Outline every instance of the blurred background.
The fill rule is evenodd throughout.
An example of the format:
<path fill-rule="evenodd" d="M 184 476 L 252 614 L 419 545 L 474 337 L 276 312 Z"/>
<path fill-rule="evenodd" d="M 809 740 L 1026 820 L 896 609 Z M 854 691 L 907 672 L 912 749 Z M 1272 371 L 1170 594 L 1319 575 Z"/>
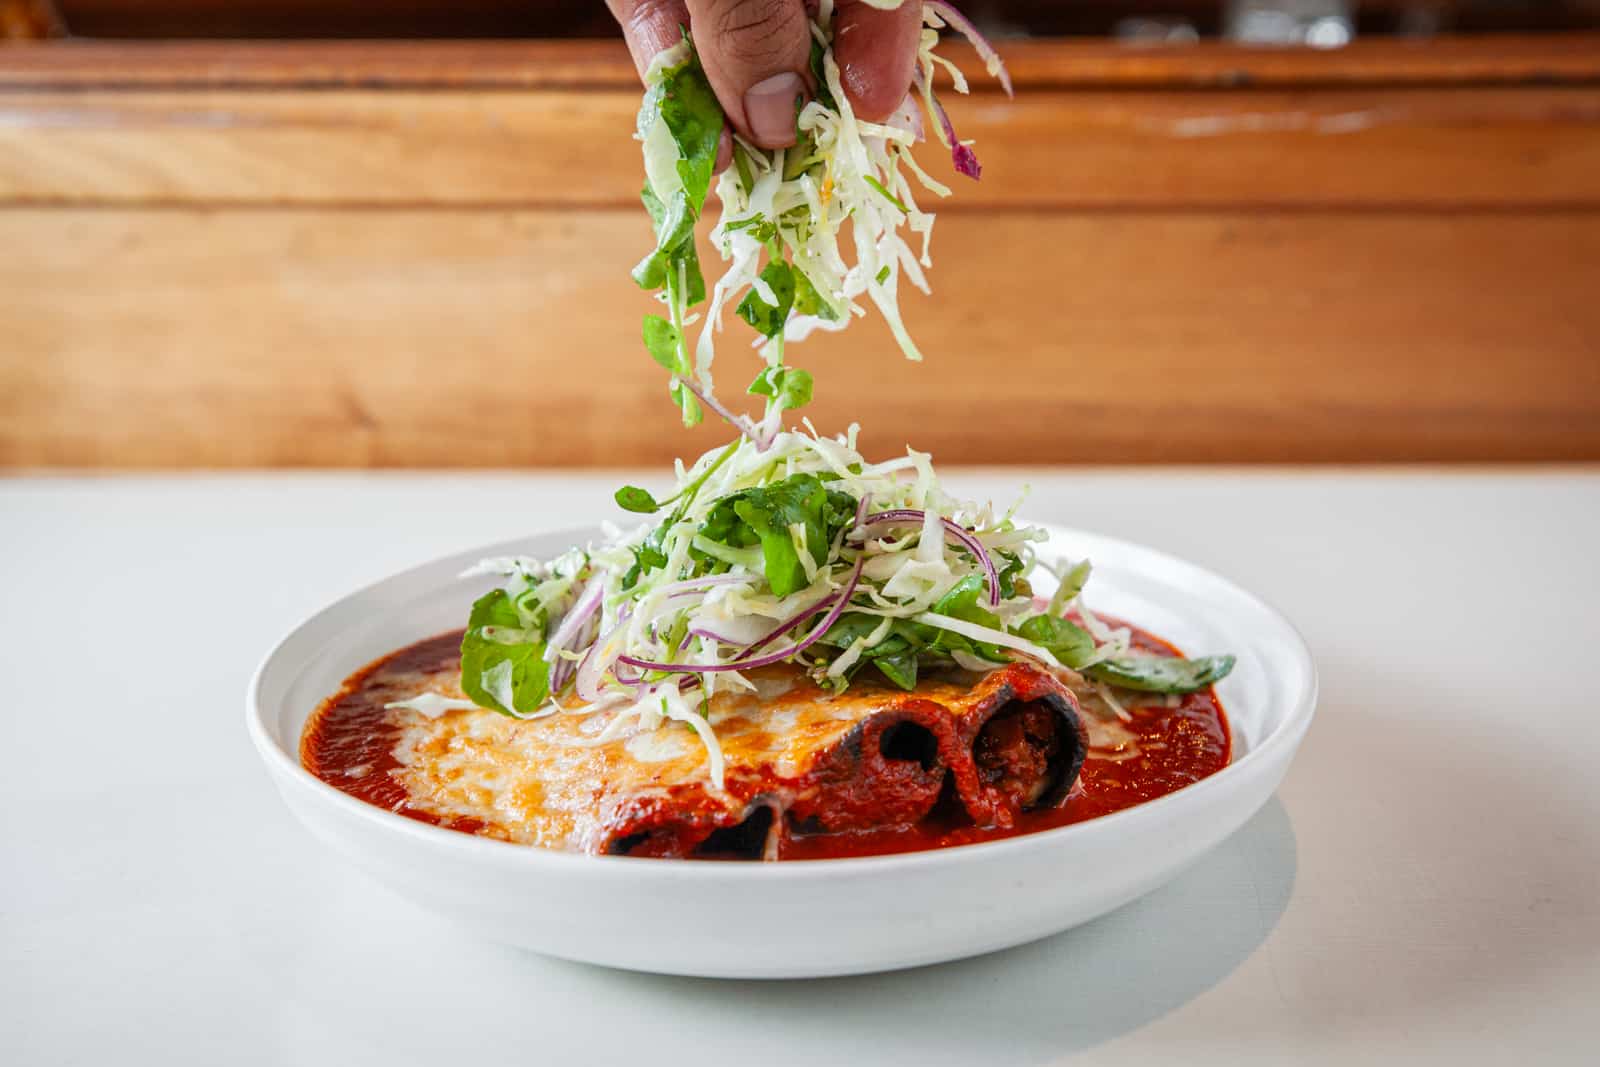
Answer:
<path fill-rule="evenodd" d="M 1001 43 L 1019 90 L 1009 102 L 953 42 L 976 90 L 951 108 L 985 164 L 981 184 L 954 176 L 937 150 L 923 159 L 957 194 L 938 208 L 932 298 L 909 299 L 906 317 L 928 360 L 906 364 L 876 316 L 790 350 L 819 380 L 812 417 L 823 431 L 861 421 L 867 451 L 931 448 L 943 463 L 1278 463 L 1588 461 L 1600 459 L 1600 0 L 980 0 L 962 6 Z M 648 303 L 627 273 L 651 242 L 632 127 L 638 83 L 603 5 L 503 0 L 0 0 L 0 465 L 8 469 L 629 466 L 694 454 L 723 435 L 720 426 L 685 434 L 637 334 Z M 718 356 L 724 393 L 756 368 L 731 331 Z"/>

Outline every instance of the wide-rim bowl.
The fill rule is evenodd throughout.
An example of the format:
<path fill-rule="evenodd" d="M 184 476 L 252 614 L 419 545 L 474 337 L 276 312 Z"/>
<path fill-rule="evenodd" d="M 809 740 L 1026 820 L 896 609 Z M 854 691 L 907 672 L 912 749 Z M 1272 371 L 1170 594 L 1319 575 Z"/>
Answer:
<path fill-rule="evenodd" d="M 299 732 L 313 707 L 344 678 L 380 655 L 460 624 L 466 608 L 491 580 L 461 581 L 458 574 L 478 558 L 511 554 L 547 555 L 595 536 L 593 527 L 551 531 L 434 559 L 342 596 L 291 629 L 263 658 L 248 686 L 247 729 L 283 798 L 313 833 L 398 892 L 491 938 L 567 958 L 633 969 L 711 976 L 777 977 L 853 973 L 922 964 L 1007 947 L 1087 921 L 1155 888 L 1235 830 L 1271 796 L 1313 718 L 1318 687 L 1312 655 L 1291 623 L 1265 601 L 1205 568 L 1145 546 L 1083 530 L 1044 525 L 1051 537 L 1041 556 L 1094 559 L 1093 604 L 1145 627 L 1191 652 L 1236 650 L 1240 666 L 1218 688 L 1233 731 L 1235 758 L 1225 770 L 1176 792 L 1116 813 L 1038 833 L 948 849 L 884 856 L 755 864 L 579 855 L 510 844 L 428 825 L 367 804 L 315 778 L 298 761 Z M 745 902 L 798 907 L 757 944 L 706 952 L 707 936 L 673 936 L 673 895 L 717 899 L 719 919 L 763 914 Z M 820 892 L 861 893 L 866 886 L 882 892 L 888 917 L 823 907 L 832 924 L 808 921 Z M 568 905 L 560 920 L 503 907 L 494 891 Z M 920 892 L 914 923 L 894 923 L 912 891 Z M 996 896 L 1012 904 L 970 910 Z M 1051 871 L 1073 875 L 1066 886 L 1051 880 Z M 938 907 L 969 909 L 940 917 Z"/>

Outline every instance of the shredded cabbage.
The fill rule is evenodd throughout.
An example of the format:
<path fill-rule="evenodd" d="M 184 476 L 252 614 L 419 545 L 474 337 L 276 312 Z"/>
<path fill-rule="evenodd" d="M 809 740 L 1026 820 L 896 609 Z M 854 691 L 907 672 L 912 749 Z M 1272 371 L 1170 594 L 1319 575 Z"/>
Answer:
<path fill-rule="evenodd" d="M 921 671 L 942 668 L 989 670 L 1022 656 L 1052 669 L 1086 669 L 1128 649 L 1127 630 L 1105 626 L 1082 606 L 1079 593 L 1087 568 L 1063 568 L 1072 581 L 1071 619 L 1050 611 L 1051 601 L 1034 595 L 1035 547 L 1046 535 L 989 506 L 952 497 L 943 490 L 928 455 L 912 450 L 886 462 L 871 463 L 856 449 L 856 426 L 832 439 L 807 429 L 777 431 L 766 444 L 743 437 L 681 466 L 674 494 L 659 502 L 642 489 L 624 487 L 617 499 L 653 519 L 545 563 L 523 558 L 487 560 L 467 573 L 503 576 L 505 584 L 478 601 L 463 647 L 481 648 L 470 677 L 464 656 L 463 687 L 480 705 L 509 713 L 546 704 L 539 713 L 590 716 L 597 722 L 584 744 L 599 745 L 638 731 L 692 728 L 707 749 L 707 775 L 720 789 L 725 771 L 709 700 L 718 693 L 756 690 L 748 672 L 773 663 L 792 663 L 826 689 L 841 690 L 865 669 L 909 690 Z M 577 667 L 545 677 L 528 670 L 519 684 L 516 666 L 537 661 Z M 562 633 L 560 655 L 548 657 L 549 634 Z M 505 598 L 505 626 L 497 625 L 498 598 Z"/>
<path fill-rule="evenodd" d="M 768 152 L 735 137 L 732 164 L 714 181 L 722 212 L 709 237 L 726 267 L 707 295 L 694 247 L 694 225 L 704 206 L 703 182 L 716 150 L 705 131 L 723 121 L 688 40 L 653 62 L 638 125 L 646 172 L 645 201 L 657 228 L 657 247 L 633 272 L 640 285 L 659 293 L 668 314 L 646 317 L 645 342 L 653 357 L 670 372 L 674 398 L 691 426 L 710 408 L 757 441 L 769 442 L 781 423 L 781 414 L 810 400 L 810 378 L 801 371 L 787 371 L 791 389 L 779 388 L 786 345 L 821 331 L 841 331 L 870 304 L 878 309 L 903 353 L 912 360 L 923 359 L 901 316 L 899 296 L 903 283 L 929 293 L 930 242 L 935 215 L 920 208 L 917 191 L 943 198 L 952 192 L 917 164 L 910 151 L 922 135 L 921 106 L 961 172 L 976 179 L 979 170 L 970 144 L 957 141 L 934 89 L 934 73 L 945 70 L 958 93 L 969 89 L 960 71 L 936 52 L 940 28 L 950 25 L 967 35 L 1009 92 L 1009 81 L 997 56 L 964 19 L 952 20 L 947 4 L 923 4 L 924 30 L 919 40 L 914 93 L 884 124 L 862 121 L 851 108 L 833 52 L 833 5 L 821 4 L 812 23 L 815 97 L 797 113 L 795 146 Z M 765 416 L 758 422 L 733 413 L 716 398 L 712 375 L 716 342 L 730 307 L 755 330 L 766 368 L 749 391 L 767 397 Z M 709 300 L 691 355 L 688 334 L 692 305 Z M 877 0 L 876 7 L 893 8 L 911 0 Z"/>
<path fill-rule="evenodd" d="M 908 448 L 904 456 L 870 464 L 857 449 L 857 427 L 830 439 L 802 419 L 803 431 L 783 429 L 783 414 L 810 401 L 811 377 L 784 364 L 784 345 L 865 315 L 862 298 L 878 308 L 907 357 L 921 359 L 898 310 L 901 281 L 925 291 L 933 217 L 919 208 L 914 190 L 950 194 L 911 158 L 922 124 L 909 107 L 881 125 L 858 120 L 845 95 L 832 49 L 833 5 L 823 0 L 812 25 L 817 98 L 798 111 L 796 147 L 768 152 L 737 140 L 731 165 L 714 181 L 724 209 L 710 237 L 727 267 L 708 294 L 695 250 L 694 229 L 711 186 L 723 118 L 687 39 L 651 65 L 638 125 L 647 178 L 643 199 L 656 226 L 657 245 L 633 271 L 640 285 L 659 292 L 668 314 L 646 317 L 643 338 L 653 358 L 669 371 L 673 396 L 690 424 L 709 408 L 741 431 L 733 442 L 677 469 L 675 493 L 660 502 L 642 488 L 625 485 L 615 496 L 622 509 L 654 518 L 629 531 L 605 524 L 601 540 L 546 562 L 519 556 L 486 560 L 466 573 L 504 580 L 474 604 L 462 645 L 462 688 L 476 705 L 525 719 L 561 714 L 582 716 L 585 746 L 661 729 L 692 729 L 705 747 L 708 779 L 721 790 L 727 783 L 711 700 L 719 692 L 758 692 L 758 669 L 780 662 L 797 666 L 820 686 L 839 692 L 865 669 L 909 691 L 928 669 L 989 670 L 1023 656 L 1052 669 L 1086 671 L 1118 714 L 1128 714 L 1105 685 L 1169 694 L 1202 688 L 1228 673 L 1231 656 L 1183 662 L 1131 655 L 1131 632 L 1101 623 L 1081 601 L 1088 563 L 1062 566 L 1053 599 L 1035 598 L 1031 582 L 1044 532 L 942 490 L 929 455 Z M 918 98 L 958 170 L 977 178 L 977 157 L 956 136 L 932 88 L 937 67 L 967 90 L 959 71 L 934 52 L 946 24 L 967 35 L 1009 93 L 1011 86 L 997 55 L 947 2 L 927 0 L 914 82 Z M 748 391 L 767 400 L 759 421 L 735 413 L 716 398 L 712 379 L 716 337 L 729 306 L 757 332 L 765 365 Z M 439 715 L 462 702 L 425 693 L 393 706 Z M 710 301 L 692 354 L 686 333 L 701 300 Z"/>

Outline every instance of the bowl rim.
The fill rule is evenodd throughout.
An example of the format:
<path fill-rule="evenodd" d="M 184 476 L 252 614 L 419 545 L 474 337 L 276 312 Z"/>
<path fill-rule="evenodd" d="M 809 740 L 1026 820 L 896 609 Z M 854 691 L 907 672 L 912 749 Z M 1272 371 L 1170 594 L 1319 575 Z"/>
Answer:
<path fill-rule="evenodd" d="M 505 867 L 621 874 L 631 878 L 804 880 L 825 873 L 858 875 L 931 866 L 957 866 L 1137 829 L 1179 808 L 1218 796 L 1254 769 L 1293 755 L 1313 720 L 1320 686 L 1315 660 L 1302 634 L 1284 614 L 1266 600 L 1210 568 L 1139 542 L 1083 528 L 1040 523 L 1052 536 L 1089 538 L 1113 544 L 1198 573 L 1252 604 L 1289 639 L 1286 646 L 1307 679 L 1280 725 L 1249 751 L 1214 774 L 1155 799 L 1077 823 L 985 842 L 887 855 L 813 859 L 768 863 L 721 863 L 698 860 L 599 855 L 546 849 L 463 833 L 399 815 L 351 796 L 309 773 L 297 757 L 279 743 L 267 725 L 261 693 L 266 675 L 289 641 L 346 603 L 457 556 L 500 556 L 531 540 L 572 536 L 576 542 L 595 533 L 597 526 L 553 527 L 472 549 L 441 555 L 367 583 L 334 599 L 293 625 L 270 647 L 251 674 L 246 699 L 246 726 L 252 742 L 278 783 L 369 825 L 378 833 L 412 840 L 422 847 L 456 852 L 474 860 Z"/>

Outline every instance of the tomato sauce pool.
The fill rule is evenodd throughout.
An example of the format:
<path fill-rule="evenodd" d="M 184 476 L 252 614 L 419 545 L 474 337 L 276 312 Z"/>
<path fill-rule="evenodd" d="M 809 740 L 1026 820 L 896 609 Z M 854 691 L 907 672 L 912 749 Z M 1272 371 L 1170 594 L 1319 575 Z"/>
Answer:
<path fill-rule="evenodd" d="M 920 851 L 1012 837 L 1084 821 L 1153 800 L 1218 772 L 1231 760 L 1231 738 L 1225 714 L 1212 689 L 1207 690 L 1170 699 L 1159 695 L 1126 703 L 1132 720 L 1108 726 L 1119 742 L 1113 745 L 1092 743 L 1106 731 L 1090 723 L 1092 742 L 1078 780 L 1065 802 L 1055 809 L 1021 813 L 1014 826 L 1003 828 L 976 826 L 953 797 L 945 797 L 923 820 L 912 826 L 826 834 L 786 834 L 779 859 L 823 859 Z M 477 833 L 484 827 L 478 820 L 441 818 L 408 805 L 405 791 L 392 773 L 401 766 L 393 753 L 400 731 L 386 722 L 384 702 L 412 694 L 375 691 L 367 682 L 376 672 L 433 674 L 459 669 L 459 631 L 424 640 L 370 665 L 349 679 L 309 722 L 301 744 L 302 763 L 320 779 L 357 798 L 403 816 L 466 833 Z M 1132 628 L 1134 647 L 1145 652 L 1176 656 L 1178 650 L 1153 635 Z"/>

